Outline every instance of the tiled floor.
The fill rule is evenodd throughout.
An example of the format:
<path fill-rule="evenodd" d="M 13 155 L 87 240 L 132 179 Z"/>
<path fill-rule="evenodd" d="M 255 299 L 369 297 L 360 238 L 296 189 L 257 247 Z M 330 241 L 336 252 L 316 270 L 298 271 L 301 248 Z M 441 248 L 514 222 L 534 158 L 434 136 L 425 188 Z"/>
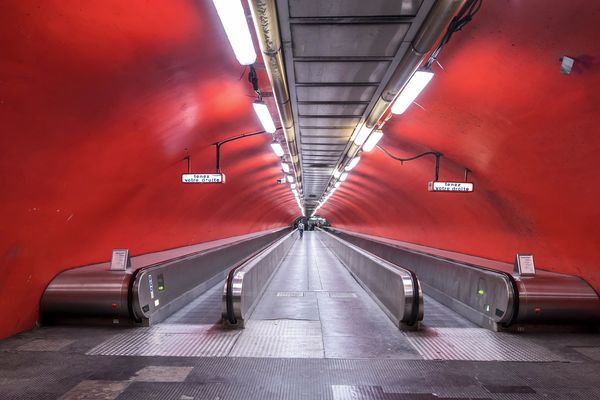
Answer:
<path fill-rule="evenodd" d="M 426 297 L 424 329 L 418 332 L 400 332 L 356 282 L 337 259 L 312 232 L 307 232 L 303 240 L 296 243 L 276 273 L 244 331 L 224 331 L 219 323 L 222 284 L 209 291 L 163 323 L 149 328 L 116 329 L 112 328 L 49 327 L 31 331 L 0 342 L 0 399 L 254 399 L 386 399 L 600 399 L 600 337 L 592 334 L 523 334 L 495 333 L 479 328 Z"/>

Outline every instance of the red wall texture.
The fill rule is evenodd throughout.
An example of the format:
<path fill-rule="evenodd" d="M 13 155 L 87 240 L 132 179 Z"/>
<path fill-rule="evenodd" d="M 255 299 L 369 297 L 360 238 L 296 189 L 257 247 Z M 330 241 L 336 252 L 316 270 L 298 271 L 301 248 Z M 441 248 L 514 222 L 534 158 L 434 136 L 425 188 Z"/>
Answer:
<path fill-rule="evenodd" d="M 463 181 L 463 167 L 473 170 L 474 193 L 429 193 L 426 186 L 435 173 L 433 156 L 401 165 L 377 150 L 364 154 L 359 165 L 321 211 L 334 224 L 348 229 L 444 249 L 511 262 L 517 252 L 533 252 L 538 267 L 579 275 L 600 289 L 600 192 L 598 163 L 600 151 L 600 14 L 600 3 L 585 1 L 541 1 L 486 1 L 472 23 L 456 34 L 438 58 L 445 71 L 434 65 L 435 77 L 416 101 L 424 108 L 412 105 L 405 114 L 393 117 L 383 129 L 385 135 L 380 144 L 396 155 L 405 157 L 429 150 L 442 151 L 441 180 Z M 560 59 L 564 54 L 576 59 L 573 73 L 568 76 L 559 75 Z"/>
<path fill-rule="evenodd" d="M 2 49 L 0 60 L 0 180 L 2 191 L 0 198 L 0 338 L 31 327 L 36 320 L 40 295 L 52 277 L 65 268 L 109 259 L 112 247 L 125 247 L 138 254 L 258 231 L 291 223 L 299 211 L 288 187 L 274 184 L 281 177 L 279 161 L 270 148 L 271 135 L 261 135 L 223 145 L 222 167 L 228 178 L 225 185 L 181 185 L 180 174 L 186 171 L 185 155 L 191 155 L 193 171 L 215 172 L 215 141 L 262 128 L 252 110 L 252 87 L 240 77 L 245 69 L 236 62 L 210 1 L 111 1 L 2 1 L 0 8 L 0 41 Z M 267 77 L 260 80 L 268 86 Z"/>
<path fill-rule="evenodd" d="M 234 57 L 210 1 L 176 0 L 165 1 L 129 0 L 8 0 L 0 3 L 0 188 L 0 338 L 31 327 L 37 319 L 39 297 L 50 279 L 62 269 L 109 259 L 111 248 L 128 247 L 134 255 L 287 225 L 299 212 L 288 188 L 273 184 L 280 175 L 278 160 L 269 149 L 270 136 L 255 137 L 224 145 L 223 165 L 228 181 L 223 185 L 185 186 L 178 181 L 187 164 L 181 159 L 190 154 L 194 172 L 213 171 L 215 159 L 213 142 L 261 128 L 251 109 L 252 91 Z M 441 179 L 460 180 L 465 166 L 473 170 L 474 194 L 427 193 L 426 186 L 433 173 L 433 159 L 423 159 L 401 166 L 376 150 L 368 154 L 322 211 L 334 224 L 362 232 L 511 262 L 516 252 L 534 252 L 539 266 L 583 276 L 600 289 L 600 220 L 597 160 L 600 148 L 599 112 L 600 3 L 585 1 L 521 1 L 487 1 L 473 22 L 455 36 L 439 58 L 444 66 L 417 101 L 425 108 L 414 107 L 387 123 L 382 145 L 400 156 L 431 149 L 443 152 Z M 560 76 L 558 57 L 567 54 L 577 59 L 573 75 Z"/>

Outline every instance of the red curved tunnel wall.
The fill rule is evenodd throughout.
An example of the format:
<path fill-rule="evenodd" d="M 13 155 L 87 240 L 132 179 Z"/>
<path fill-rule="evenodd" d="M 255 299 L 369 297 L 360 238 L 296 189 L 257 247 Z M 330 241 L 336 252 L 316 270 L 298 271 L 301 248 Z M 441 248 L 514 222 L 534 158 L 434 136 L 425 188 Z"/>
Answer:
<path fill-rule="evenodd" d="M 412 105 L 405 114 L 393 117 L 383 129 L 385 135 L 380 144 L 396 155 L 405 157 L 429 150 L 442 151 L 441 181 L 463 181 L 463 167 L 473 170 L 474 193 L 429 193 L 426 185 L 434 176 L 434 158 L 428 157 L 402 165 L 376 150 L 363 155 L 361 163 L 320 212 L 335 225 L 356 231 L 494 259 L 512 262 L 517 252 L 534 253 L 537 266 L 582 276 L 600 290 L 600 191 L 598 161 L 600 146 L 600 24 L 600 3 L 585 1 L 486 1 L 472 23 L 454 36 L 438 58 L 444 69 L 434 66 L 435 77 L 416 101 L 422 108 Z M 576 59 L 573 73 L 567 77 L 559 74 L 560 58 L 564 54 Z"/>
<path fill-rule="evenodd" d="M 191 155 L 193 172 L 213 171 L 215 160 L 213 142 L 261 128 L 251 111 L 252 91 L 229 46 L 210 1 L 183 0 L 159 1 L 134 0 L 122 1 L 11 0 L 0 3 L 0 124 L 0 213 L 0 338 L 31 327 L 36 320 L 39 297 L 50 279 L 62 269 L 109 259 L 111 248 L 128 247 L 134 255 L 287 225 L 299 212 L 287 187 L 273 184 L 280 175 L 278 159 L 271 153 L 268 134 L 224 145 L 223 164 L 227 184 L 186 186 L 178 182 L 186 167 L 183 157 Z M 424 159 L 401 166 L 376 150 L 368 154 L 322 211 L 334 224 L 362 232 L 511 262 L 516 252 L 534 252 L 538 265 L 582 276 L 599 288 L 600 191 L 596 161 L 600 143 L 597 125 L 600 101 L 598 7 L 594 1 L 486 1 L 480 13 L 444 50 L 439 60 L 444 66 L 417 101 L 425 108 L 414 107 L 387 123 L 382 144 L 400 156 L 431 149 L 443 152 L 441 179 L 461 180 L 463 166 L 472 169 L 476 192 L 471 194 L 428 193 L 425 188 L 433 173 L 433 160 Z M 558 58 L 565 54 L 577 58 L 574 74 L 560 76 Z M 260 70 L 262 87 L 267 89 L 264 73 Z"/>
<path fill-rule="evenodd" d="M 215 172 L 215 149 L 212 143 L 233 136 L 262 129 L 251 108 L 253 90 L 242 74 L 245 69 L 236 62 L 210 1 L 43 1 L 14 0 L 0 4 L 2 56 L 0 60 L 0 113 L 1 117 L 0 152 L 1 211 L 0 240 L 0 338 L 32 326 L 36 319 L 40 294 L 52 277 L 65 268 L 109 259 L 112 247 L 127 247 L 133 255 L 288 225 L 298 215 L 298 208 L 287 186 L 274 184 L 281 175 L 279 161 L 270 148 L 271 135 L 261 135 L 223 145 L 222 167 L 228 179 L 225 185 L 185 185 L 179 182 L 187 167 L 184 157 L 190 154 L 193 172 Z M 261 76 L 261 84 L 269 84 L 266 76 Z"/>

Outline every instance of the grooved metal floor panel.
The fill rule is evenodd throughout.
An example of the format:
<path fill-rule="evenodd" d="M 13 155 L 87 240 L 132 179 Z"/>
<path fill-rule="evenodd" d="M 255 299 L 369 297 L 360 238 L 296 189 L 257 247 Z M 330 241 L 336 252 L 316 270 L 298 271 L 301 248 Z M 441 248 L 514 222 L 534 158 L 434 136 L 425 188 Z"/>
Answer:
<path fill-rule="evenodd" d="M 173 325 L 160 325 L 152 328 L 138 328 L 133 332 L 126 332 L 115 336 L 90 350 L 85 354 L 92 355 L 150 356 L 199 357 L 227 356 L 241 331 L 227 331 L 211 325 Z"/>
<path fill-rule="evenodd" d="M 430 328 L 419 332 L 403 332 L 410 342 L 425 359 L 432 360 L 467 360 L 490 361 L 525 361 L 540 362 L 565 361 L 564 358 L 542 347 L 523 339 L 513 334 L 498 333 L 479 328 L 465 328 L 461 329 L 451 328 Z"/>

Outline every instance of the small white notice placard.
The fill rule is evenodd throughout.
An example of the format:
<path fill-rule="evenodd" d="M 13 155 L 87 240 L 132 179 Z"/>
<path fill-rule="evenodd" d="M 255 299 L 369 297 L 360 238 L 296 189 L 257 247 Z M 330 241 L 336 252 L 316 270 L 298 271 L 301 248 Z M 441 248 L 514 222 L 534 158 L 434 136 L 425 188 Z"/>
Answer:
<path fill-rule="evenodd" d="M 111 261 L 110 270 L 121 271 L 125 271 L 129 264 L 129 260 L 128 249 L 113 249 L 112 253 L 112 257 Z"/>
<path fill-rule="evenodd" d="M 514 272 L 515 272 L 522 276 L 535 276 L 535 267 L 534 262 L 533 255 L 529 254 L 517 254 L 515 262 L 515 267 Z"/>
<path fill-rule="evenodd" d="M 473 192 L 474 188 L 473 183 L 467 182 L 446 182 L 432 181 L 434 182 L 429 182 L 428 186 L 428 190 L 436 192 L 438 191 L 449 192 Z"/>
<path fill-rule="evenodd" d="M 198 183 L 202 184 L 211 183 L 225 183 L 225 174 L 193 174 L 182 174 L 182 183 Z"/>

